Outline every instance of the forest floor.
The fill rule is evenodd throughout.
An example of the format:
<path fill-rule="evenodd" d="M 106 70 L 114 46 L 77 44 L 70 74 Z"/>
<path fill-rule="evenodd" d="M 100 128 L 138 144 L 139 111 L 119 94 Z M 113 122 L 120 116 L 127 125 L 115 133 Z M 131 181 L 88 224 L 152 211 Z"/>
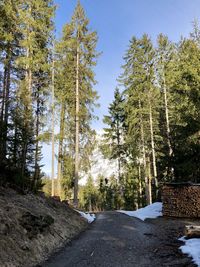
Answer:
<path fill-rule="evenodd" d="M 0 267 L 30 267 L 35 265 L 49 257 L 52 252 L 58 249 L 65 244 L 69 243 L 77 235 L 88 227 L 87 221 L 80 216 L 80 215 L 65 204 L 51 198 L 47 198 L 43 196 L 29 194 L 23 195 L 17 193 L 11 189 L 0 188 Z"/>
<path fill-rule="evenodd" d="M 186 224 L 198 224 L 199 220 L 176 219 L 161 217 L 154 219 L 146 219 L 144 222 L 136 218 L 127 216 L 117 212 L 104 212 L 98 214 L 95 222 L 76 240 L 51 257 L 50 259 L 40 266 L 45 267 L 124 267 L 156 267 L 154 266 L 189 267 L 196 266 L 187 255 L 182 254 L 179 247 L 185 243 L 178 240 L 179 237 L 183 236 L 183 229 Z"/>

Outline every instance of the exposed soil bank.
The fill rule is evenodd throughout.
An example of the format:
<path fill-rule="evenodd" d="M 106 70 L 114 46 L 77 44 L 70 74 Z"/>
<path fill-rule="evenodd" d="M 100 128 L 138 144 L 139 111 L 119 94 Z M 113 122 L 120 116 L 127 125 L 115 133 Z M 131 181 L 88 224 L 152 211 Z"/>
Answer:
<path fill-rule="evenodd" d="M 50 198 L 30 194 L 26 195 L 21 195 L 10 189 L 0 188 L 0 267 L 16 267 L 20 266 L 27 267 L 35 266 L 35 265 L 49 257 L 52 252 L 58 249 L 66 243 L 70 241 L 82 231 L 87 228 L 88 223 L 80 215 L 65 204 Z"/>

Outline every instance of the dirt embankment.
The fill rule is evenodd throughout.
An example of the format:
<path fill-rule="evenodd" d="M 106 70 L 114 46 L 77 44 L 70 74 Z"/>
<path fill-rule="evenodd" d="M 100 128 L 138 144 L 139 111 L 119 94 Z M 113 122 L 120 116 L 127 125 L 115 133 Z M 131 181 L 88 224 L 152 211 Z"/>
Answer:
<path fill-rule="evenodd" d="M 34 266 L 45 259 L 54 251 L 58 249 L 63 245 L 71 240 L 87 227 L 88 223 L 76 212 L 66 205 L 53 199 L 42 197 L 44 196 L 36 196 L 31 194 L 25 195 L 21 195 L 10 189 L 6 189 L 0 188 L 0 267 L 19 267 L 17 266 L 29 267 Z"/>

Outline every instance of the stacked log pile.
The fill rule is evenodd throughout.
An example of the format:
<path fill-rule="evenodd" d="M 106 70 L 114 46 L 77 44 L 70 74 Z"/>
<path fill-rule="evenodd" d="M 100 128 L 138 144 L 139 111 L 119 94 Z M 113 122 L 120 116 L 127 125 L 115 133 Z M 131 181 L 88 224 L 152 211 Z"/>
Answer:
<path fill-rule="evenodd" d="M 163 212 L 163 215 L 166 216 L 178 217 L 199 218 L 200 216 L 200 185 L 186 184 L 187 183 L 183 184 L 165 184 L 162 189 Z"/>

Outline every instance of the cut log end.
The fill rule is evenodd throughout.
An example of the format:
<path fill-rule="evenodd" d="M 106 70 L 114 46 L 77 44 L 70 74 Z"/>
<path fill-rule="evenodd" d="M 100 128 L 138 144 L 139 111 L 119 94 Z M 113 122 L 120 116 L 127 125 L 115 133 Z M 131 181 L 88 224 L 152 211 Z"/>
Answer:
<path fill-rule="evenodd" d="M 200 238 L 200 226 L 187 225 L 186 227 L 185 225 L 185 230 L 184 232 L 185 236 L 187 239 L 194 238 Z"/>

